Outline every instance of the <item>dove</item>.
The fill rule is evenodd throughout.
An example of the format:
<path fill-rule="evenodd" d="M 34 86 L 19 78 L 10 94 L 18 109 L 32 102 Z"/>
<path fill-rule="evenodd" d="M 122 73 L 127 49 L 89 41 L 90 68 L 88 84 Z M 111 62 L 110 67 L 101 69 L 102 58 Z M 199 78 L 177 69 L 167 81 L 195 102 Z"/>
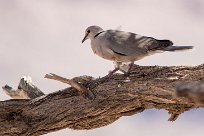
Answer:
<path fill-rule="evenodd" d="M 172 41 L 168 40 L 159 40 L 152 37 L 144 36 L 130 32 L 128 32 L 117 30 L 103 30 L 101 27 L 93 25 L 94 26 L 89 26 L 85 31 L 85 35 L 82 41 L 82 43 L 88 39 L 92 40 L 91 41 L 91 47 L 94 53 L 99 56 L 107 60 L 113 61 L 116 65 L 115 64 L 115 69 L 110 72 L 109 75 L 111 75 L 117 71 L 120 70 L 120 66 L 124 63 L 129 63 L 129 67 L 126 73 L 130 72 L 132 67 L 134 64 L 134 62 L 148 56 L 152 55 L 156 53 L 159 53 L 167 51 L 171 52 L 178 51 L 188 50 L 193 48 L 193 46 L 174 46 Z"/>

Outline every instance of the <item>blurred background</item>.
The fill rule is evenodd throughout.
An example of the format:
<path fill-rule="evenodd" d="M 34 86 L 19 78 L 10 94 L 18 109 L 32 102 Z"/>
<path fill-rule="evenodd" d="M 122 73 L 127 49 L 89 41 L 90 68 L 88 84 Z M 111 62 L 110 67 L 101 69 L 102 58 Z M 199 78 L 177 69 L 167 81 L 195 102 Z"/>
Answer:
<path fill-rule="evenodd" d="M 115 0 L 87 0 L 85 1 L 75 0 L 0 0 L 0 86 L 7 84 L 16 88 L 22 75 L 29 75 L 37 86 L 46 93 L 50 93 L 63 88 L 68 87 L 64 84 L 43 78 L 45 74 L 52 72 L 65 77 L 70 78 L 82 75 L 87 75 L 95 77 L 104 76 L 114 67 L 111 61 L 104 60 L 93 54 L 88 40 L 82 45 L 81 41 L 88 26 L 93 25 L 101 26 L 104 30 L 111 29 L 115 29 L 121 27 L 122 30 L 153 37 L 160 39 L 170 39 L 177 45 L 192 45 L 196 48 L 191 52 L 164 53 L 155 55 L 136 62 L 136 64 L 143 65 L 196 65 L 204 63 L 203 53 L 204 49 L 204 0 Z M 102 128 L 84 131 L 77 131 L 66 129 L 44 135 L 47 136 L 55 136 L 59 135 L 64 136 L 70 135 L 75 136 L 104 136 L 102 135 L 110 136 L 115 135 L 120 136 L 127 135 L 132 136 L 136 135 L 143 136 L 170 136 L 174 135 L 197 136 L 203 136 L 204 119 L 203 118 L 204 110 L 199 109 L 183 113 L 175 122 L 167 122 L 169 116 L 167 112 L 163 110 L 148 110 L 140 114 L 129 117 L 123 117 L 112 124 Z M 0 101 L 11 99 L 0 91 Z"/>

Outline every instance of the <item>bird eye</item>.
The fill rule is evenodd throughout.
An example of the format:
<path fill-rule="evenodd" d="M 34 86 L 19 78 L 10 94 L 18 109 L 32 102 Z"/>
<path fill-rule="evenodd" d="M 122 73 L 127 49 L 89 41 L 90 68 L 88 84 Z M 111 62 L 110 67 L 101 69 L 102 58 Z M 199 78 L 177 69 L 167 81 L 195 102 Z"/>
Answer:
<path fill-rule="evenodd" d="M 87 30 L 87 33 L 90 33 L 90 30 Z"/>

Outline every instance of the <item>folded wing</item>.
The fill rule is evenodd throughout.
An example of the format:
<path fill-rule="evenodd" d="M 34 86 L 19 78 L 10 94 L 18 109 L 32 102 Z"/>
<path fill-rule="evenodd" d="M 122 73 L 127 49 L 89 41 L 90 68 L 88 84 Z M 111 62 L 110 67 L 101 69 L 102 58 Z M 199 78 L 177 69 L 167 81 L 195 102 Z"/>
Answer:
<path fill-rule="evenodd" d="M 111 49 L 116 53 L 126 56 L 140 54 L 144 54 L 150 51 L 161 50 L 169 46 L 173 45 L 174 44 L 170 41 L 168 40 L 157 40 L 151 37 L 142 36 L 140 35 L 128 32 L 112 30 L 108 30 L 107 33 L 107 38 L 106 38 L 108 42 L 107 42 L 110 49 Z"/>

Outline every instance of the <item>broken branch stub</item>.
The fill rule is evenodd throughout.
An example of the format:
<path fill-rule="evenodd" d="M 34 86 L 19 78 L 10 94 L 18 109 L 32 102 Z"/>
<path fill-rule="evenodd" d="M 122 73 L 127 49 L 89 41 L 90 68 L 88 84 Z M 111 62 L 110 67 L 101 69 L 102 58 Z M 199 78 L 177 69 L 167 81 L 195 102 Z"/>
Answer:
<path fill-rule="evenodd" d="M 62 77 L 55 74 L 49 73 L 51 74 L 47 74 L 46 73 L 45 78 L 50 79 L 56 80 L 70 85 L 72 87 L 79 91 L 81 94 L 90 99 L 94 99 L 94 94 L 89 90 L 81 84 L 80 84 L 74 80 L 70 79 L 67 79 Z"/>
<path fill-rule="evenodd" d="M 14 99 L 33 99 L 43 95 L 45 94 L 35 85 L 33 83 L 31 79 L 31 77 L 27 76 L 28 77 L 24 76 L 20 79 L 20 81 L 17 89 L 14 89 L 8 85 L 3 86 L 2 88 L 5 93 L 9 96 Z"/>

